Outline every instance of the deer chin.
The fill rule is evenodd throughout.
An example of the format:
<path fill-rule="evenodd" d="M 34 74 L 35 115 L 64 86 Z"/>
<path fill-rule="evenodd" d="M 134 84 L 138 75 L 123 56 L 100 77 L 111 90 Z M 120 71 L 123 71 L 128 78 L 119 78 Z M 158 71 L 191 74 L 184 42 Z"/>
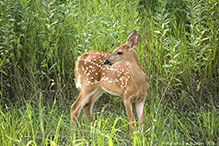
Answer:
<path fill-rule="evenodd" d="M 128 61 L 124 62 L 122 62 L 110 63 L 104 64 L 108 67 L 109 67 L 123 64 L 127 66 L 129 66 L 131 63 Z"/>
<path fill-rule="evenodd" d="M 128 61 L 124 61 L 126 62 L 118 62 L 110 65 L 113 66 L 124 64 L 125 66 L 129 66 L 131 63 Z"/>
<path fill-rule="evenodd" d="M 105 66 L 110 67 L 113 65 L 111 64 L 105 64 Z"/>

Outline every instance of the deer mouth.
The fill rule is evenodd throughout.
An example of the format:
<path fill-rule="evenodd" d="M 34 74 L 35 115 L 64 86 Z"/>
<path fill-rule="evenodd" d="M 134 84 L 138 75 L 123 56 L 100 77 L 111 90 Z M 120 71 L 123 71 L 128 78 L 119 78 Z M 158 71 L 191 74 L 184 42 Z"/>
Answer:
<path fill-rule="evenodd" d="M 112 64 L 107 58 L 104 62 L 105 65 L 108 66 L 112 66 Z"/>

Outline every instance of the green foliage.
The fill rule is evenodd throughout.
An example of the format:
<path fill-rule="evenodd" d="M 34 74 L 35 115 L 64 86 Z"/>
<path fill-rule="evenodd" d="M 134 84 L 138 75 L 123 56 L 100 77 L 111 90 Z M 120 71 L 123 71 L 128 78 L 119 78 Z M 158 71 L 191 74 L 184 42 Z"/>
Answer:
<path fill-rule="evenodd" d="M 176 98 L 179 93 L 183 91 L 190 96 L 190 95 L 194 98 L 196 102 L 202 103 L 210 101 L 209 95 L 213 94 L 216 96 L 218 92 L 218 58 L 214 55 L 218 54 L 218 21 L 216 20 L 218 9 L 217 10 L 218 3 L 208 3 L 205 1 L 189 1 L 185 0 L 183 1 L 160 1 L 159 9 L 152 15 L 152 11 L 140 9 L 142 14 L 140 19 L 142 27 L 142 32 L 145 36 L 142 38 L 147 39 L 147 43 L 144 44 L 150 55 L 148 62 L 153 62 L 153 66 L 149 64 L 147 70 L 151 69 L 152 81 L 154 86 L 151 88 L 159 88 L 165 85 L 169 82 L 171 75 L 174 79 L 171 85 L 172 90 L 171 92 Z M 202 99 L 198 99 L 200 96 Z"/>
<path fill-rule="evenodd" d="M 38 0 L 34 1 L 28 0 L 0 0 L 0 8 L 0 93 L 0 136 L 0 144 L 7 145 L 102 145 L 130 145 L 131 140 L 136 145 L 200 145 L 218 145 L 218 118 L 219 65 L 219 39 L 219 8 L 219 3 L 215 0 L 127 0 L 123 1 L 115 0 L 99 1 L 95 0 L 85 1 L 75 0 L 71 1 L 53 0 Z M 129 33 L 134 29 L 138 30 L 139 43 L 136 49 L 141 64 L 149 76 L 151 88 L 146 100 L 145 113 L 146 128 L 143 136 L 139 129 L 134 132 L 134 136 L 130 137 L 127 118 L 120 98 L 104 94 L 104 98 L 100 99 L 94 108 L 95 121 L 92 126 L 88 125 L 84 113 L 79 119 L 76 135 L 70 128 L 70 108 L 78 93 L 74 84 L 74 68 L 77 57 L 86 51 L 95 50 L 111 53 L 116 47 L 125 42 Z"/>

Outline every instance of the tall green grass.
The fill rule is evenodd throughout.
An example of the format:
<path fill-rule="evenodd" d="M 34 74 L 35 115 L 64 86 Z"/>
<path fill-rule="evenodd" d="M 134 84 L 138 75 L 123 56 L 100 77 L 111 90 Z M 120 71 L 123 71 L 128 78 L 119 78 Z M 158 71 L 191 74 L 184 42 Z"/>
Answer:
<path fill-rule="evenodd" d="M 85 114 L 81 115 L 78 124 L 77 133 L 73 133 L 70 127 L 69 120 L 69 110 L 66 110 L 66 105 L 57 103 L 56 98 L 52 104 L 40 101 L 37 103 L 28 101 L 22 106 L 15 105 L 12 103 L 4 104 L 0 112 L 1 114 L 0 118 L 1 122 L 0 130 L 1 134 L 1 138 L 0 141 L 1 145 L 77 145 L 102 145 L 106 144 L 125 145 L 130 145 L 133 138 L 133 145 L 208 145 L 206 144 L 217 145 L 218 137 L 216 136 L 218 133 L 219 120 L 215 106 L 212 110 L 206 110 L 202 107 L 198 113 L 190 112 L 180 113 L 176 110 L 167 108 L 167 106 L 161 106 L 158 111 L 147 109 L 152 107 L 146 107 L 147 111 L 152 111 L 145 113 L 146 127 L 144 135 L 141 134 L 140 130 L 136 129 L 132 138 L 130 137 L 128 125 L 128 121 L 125 115 L 118 116 L 108 111 L 103 110 L 94 114 L 95 121 L 92 126 L 88 126 Z M 155 118 L 156 111 L 159 115 Z M 41 93 L 39 93 L 41 99 L 43 98 Z M 152 123 L 156 123 L 155 129 Z"/>
<path fill-rule="evenodd" d="M 127 1 L 111 0 L 99 1 L 95 0 L 85 1 L 76 0 L 72 1 L 46 0 L 29 1 L 25 0 L 0 0 L 0 11 L 0 89 L 0 145 L 111 145 L 128 145 L 132 142 L 137 145 L 218 145 L 219 125 L 218 113 L 219 69 L 218 54 L 219 41 L 218 2 L 213 0 L 178 0 L 174 1 L 168 0 L 162 1 L 125 0 Z M 128 121 L 120 98 L 106 94 L 94 105 L 94 116 L 95 122 L 89 127 L 85 114 L 81 114 L 78 123 L 77 134 L 70 129 L 70 108 L 78 94 L 74 84 L 74 69 L 76 58 L 84 52 L 92 50 L 111 52 L 118 46 L 126 41 L 128 35 L 134 28 L 138 31 L 139 43 L 135 50 L 139 56 L 139 60 L 149 76 L 151 88 L 145 104 L 145 131 L 143 135 L 137 127 L 132 138 L 129 133 Z"/>

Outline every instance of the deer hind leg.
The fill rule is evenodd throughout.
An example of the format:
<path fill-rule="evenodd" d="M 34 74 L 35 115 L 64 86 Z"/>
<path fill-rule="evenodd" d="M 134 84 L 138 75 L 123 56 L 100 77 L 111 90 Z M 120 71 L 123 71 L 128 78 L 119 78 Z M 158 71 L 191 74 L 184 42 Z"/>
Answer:
<path fill-rule="evenodd" d="M 79 115 L 82 108 L 93 94 L 95 93 L 98 88 L 93 86 L 86 86 L 86 88 L 81 88 L 81 90 L 77 99 L 71 107 L 71 127 L 74 131 L 75 130 L 78 116 Z"/>
<path fill-rule="evenodd" d="M 88 102 L 84 105 L 83 109 L 91 125 L 92 122 L 93 123 L 92 111 L 92 107 L 93 105 L 103 93 L 104 91 L 100 86 L 95 93 L 89 98 Z"/>
<path fill-rule="evenodd" d="M 138 116 L 139 124 L 141 131 L 144 131 L 144 125 L 145 127 L 144 122 L 145 124 L 144 117 L 144 103 L 145 99 L 141 100 L 143 101 L 139 101 L 135 103 L 137 114 Z"/>

